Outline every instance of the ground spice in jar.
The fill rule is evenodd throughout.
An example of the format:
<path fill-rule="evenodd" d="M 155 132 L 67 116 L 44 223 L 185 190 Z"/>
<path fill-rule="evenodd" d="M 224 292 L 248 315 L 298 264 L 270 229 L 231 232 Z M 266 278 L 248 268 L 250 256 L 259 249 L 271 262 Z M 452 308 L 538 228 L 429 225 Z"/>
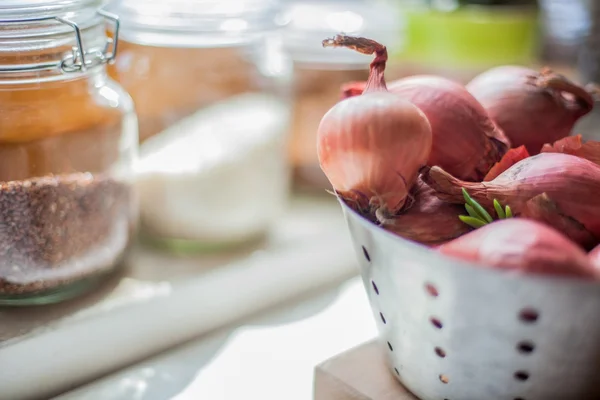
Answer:
<path fill-rule="evenodd" d="M 132 227 L 131 197 L 130 186 L 107 176 L 84 173 L 76 173 L 0 183 L 0 296 L 30 294 L 51 289 L 111 270 L 120 259 L 128 245 Z"/>

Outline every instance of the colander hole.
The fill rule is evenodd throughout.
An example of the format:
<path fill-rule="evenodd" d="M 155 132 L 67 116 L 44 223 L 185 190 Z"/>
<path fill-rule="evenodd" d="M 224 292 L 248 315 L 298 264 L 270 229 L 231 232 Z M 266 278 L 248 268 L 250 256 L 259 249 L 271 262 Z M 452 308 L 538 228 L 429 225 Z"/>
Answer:
<path fill-rule="evenodd" d="M 372 285 L 374 290 L 377 295 L 379 295 L 379 291 L 377 286 L 374 281 L 372 281 Z"/>
<path fill-rule="evenodd" d="M 427 293 L 433 297 L 438 297 L 439 293 L 437 289 L 434 285 L 430 283 L 426 283 L 425 286 Z"/>
<path fill-rule="evenodd" d="M 439 329 L 441 329 L 443 326 L 442 322 L 437 318 L 436 317 L 432 317 L 431 316 L 430 321 L 433 325 L 435 327 Z"/>
<path fill-rule="evenodd" d="M 380 312 L 379 315 L 380 313 L 380 317 L 383 323 L 386 324 L 386 320 L 383 314 Z"/>
<path fill-rule="evenodd" d="M 388 340 L 387 344 L 390 351 L 393 351 L 393 348 L 390 342 Z"/>
<path fill-rule="evenodd" d="M 449 379 L 447 375 L 441 374 L 439 375 L 439 379 L 442 383 L 447 384 L 449 383 Z"/>
<path fill-rule="evenodd" d="M 533 352 L 535 348 L 535 346 L 532 342 L 528 341 L 522 341 L 518 343 L 517 348 L 520 353 L 525 354 L 529 354 Z"/>
<path fill-rule="evenodd" d="M 520 381 L 526 381 L 529 377 L 529 373 L 528 373 L 525 371 L 518 371 L 514 373 L 515 380 L 516 379 Z"/>
<path fill-rule="evenodd" d="M 519 319 L 523 322 L 528 323 L 533 323 L 537 321 L 539 317 L 539 313 L 535 309 L 529 308 L 525 308 L 520 311 L 519 315 Z"/>
<path fill-rule="evenodd" d="M 400 375 L 399 372 L 400 371 L 396 368 L 394 368 L 395 373 L 398 375 Z"/>
<path fill-rule="evenodd" d="M 369 262 L 371 261 L 370 256 L 368 252 L 364 246 L 362 246 L 363 253 L 366 260 Z"/>
<path fill-rule="evenodd" d="M 435 352 L 439 357 L 444 358 L 446 357 L 446 353 L 443 349 L 439 347 L 435 347 Z"/>

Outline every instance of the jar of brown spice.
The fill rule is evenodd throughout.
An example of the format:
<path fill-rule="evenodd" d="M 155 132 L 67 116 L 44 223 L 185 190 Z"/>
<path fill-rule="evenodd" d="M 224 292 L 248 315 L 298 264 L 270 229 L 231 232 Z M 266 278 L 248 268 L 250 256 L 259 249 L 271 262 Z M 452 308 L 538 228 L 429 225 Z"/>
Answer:
<path fill-rule="evenodd" d="M 116 57 L 119 24 L 117 17 L 99 10 L 103 0 L 7 0 L 0 3 L 0 134 L 0 306 L 55 303 L 78 295 L 94 287 L 118 267 L 129 245 L 135 226 L 137 208 L 131 182 L 133 162 L 137 154 L 137 124 L 132 101 L 125 91 L 107 76 L 106 64 Z M 107 40 L 107 24 L 114 32 L 114 40 Z"/>

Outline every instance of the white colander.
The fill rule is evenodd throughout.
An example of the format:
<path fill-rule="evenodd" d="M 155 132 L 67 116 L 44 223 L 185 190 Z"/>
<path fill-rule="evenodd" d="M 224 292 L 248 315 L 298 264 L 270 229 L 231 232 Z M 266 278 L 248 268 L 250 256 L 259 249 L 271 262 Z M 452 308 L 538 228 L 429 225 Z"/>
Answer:
<path fill-rule="evenodd" d="M 422 400 L 600 400 L 600 285 L 579 280 L 536 276 L 520 276 L 492 269 L 481 268 L 443 257 L 434 251 L 391 234 L 369 222 L 341 202 L 361 268 L 362 277 L 378 327 L 381 345 L 385 349 L 390 370 L 400 382 Z"/>

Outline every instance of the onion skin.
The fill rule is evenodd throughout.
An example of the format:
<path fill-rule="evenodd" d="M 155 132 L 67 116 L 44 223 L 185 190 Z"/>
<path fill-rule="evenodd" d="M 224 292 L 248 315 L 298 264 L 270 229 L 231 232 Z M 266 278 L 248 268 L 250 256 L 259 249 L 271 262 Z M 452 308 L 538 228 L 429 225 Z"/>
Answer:
<path fill-rule="evenodd" d="M 457 204 L 463 202 L 462 188 L 466 189 L 472 198 L 488 209 L 493 208 L 493 200 L 497 199 L 501 204 L 509 205 L 516 216 L 520 215 L 527 207 L 527 203 L 535 197 L 545 193 L 556 205 L 560 212 L 555 218 L 569 218 L 580 224 L 596 238 L 600 238 L 600 208 L 597 201 L 600 196 L 600 167 L 592 162 L 572 155 L 556 153 L 541 153 L 518 162 L 490 182 L 475 183 L 462 181 L 452 176 L 438 167 L 429 168 L 423 171 L 422 176 L 423 180 L 436 191 L 436 196 L 442 200 Z M 550 218 L 546 217 L 544 221 L 554 226 Z"/>
<path fill-rule="evenodd" d="M 413 241 L 429 246 L 441 244 L 460 236 L 472 230 L 457 217 L 465 210 L 461 206 L 444 202 L 437 198 L 432 188 L 419 179 L 413 187 L 410 193 L 414 204 L 405 211 L 391 218 L 380 218 L 379 222 L 384 229 L 404 238 Z"/>
<path fill-rule="evenodd" d="M 600 269 L 600 245 L 599 245 L 595 247 L 587 254 L 589 259 L 596 268 Z"/>
<path fill-rule="evenodd" d="M 600 166 L 600 142 L 596 141 L 588 141 L 584 143 L 580 134 L 575 136 L 569 136 L 559 140 L 552 144 L 545 144 L 542 148 L 541 153 L 561 153 L 573 155 L 582 158 L 586 159 Z"/>
<path fill-rule="evenodd" d="M 502 158 L 502 159 L 491 168 L 482 181 L 490 181 L 494 179 L 513 165 L 522 160 L 530 156 L 525 146 L 519 146 L 518 148 L 514 148 L 509 150 Z"/>
<path fill-rule="evenodd" d="M 576 243 L 580 244 L 585 249 L 589 249 L 593 247 L 598 243 L 598 239 L 590 232 L 587 230 L 583 224 L 564 213 L 558 206 L 545 192 L 527 201 L 521 215 L 522 217 L 526 217 L 543 223 L 554 228 L 569 238 Z"/>
<path fill-rule="evenodd" d="M 493 222 L 438 247 L 437 251 L 448 256 L 476 263 L 481 266 L 511 271 L 518 273 L 552 275 L 566 277 L 575 277 L 593 280 L 599 277 L 598 269 L 590 262 L 586 253 L 558 231 L 541 223 L 523 218 L 512 218 Z"/>
<path fill-rule="evenodd" d="M 318 131 L 317 151 L 320 165 L 338 195 L 351 202 L 357 202 L 360 209 L 366 209 L 372 206 L 383 209 L 386 214 L 394 215 L 402 208 L 409 191 L 417 178 L 419 169 L 427 160 L 431 147 L 431 133 L 428 121 L 417 107 L 387 92 L 369 93 L 342 101 L 329 110 L 322 119 Z"/>
<path fill-rule="evenodd" d="M 566 78 L 547 69 L 540 72 L 522 66 L 502 66 L 493 68 L 479 75 L 466 85 L 467 90 L 481 103 L 491 117 L 499 126 L 510 141 L 513 147 L 524 145 L 532 156 L 538 154 L 545 143 L 551 143 L 569 135 L 578 119 L 590 112 L 595 104 L 592 96 L 583 88 L 570 81 Z"/>
<path fill-rule="evenodd" d="M 433 140 L 432 152 L 426 165 L 439 166 L 460 179 L 471 181 L 481 181 L 495 163 L 499 161 L 510 146 L 510 142 L 489 116 L 481 104 L 460 84 L 442 77 L 427 75 L 418 75 L 401 79 L 388 84 L 388 90 L 413 103 L 425 113 L 431 125 Z M 360 93 L 364 83 L 358 82 L 350 82 L 342 87 L 342 97 L 349 97 Z"/>

